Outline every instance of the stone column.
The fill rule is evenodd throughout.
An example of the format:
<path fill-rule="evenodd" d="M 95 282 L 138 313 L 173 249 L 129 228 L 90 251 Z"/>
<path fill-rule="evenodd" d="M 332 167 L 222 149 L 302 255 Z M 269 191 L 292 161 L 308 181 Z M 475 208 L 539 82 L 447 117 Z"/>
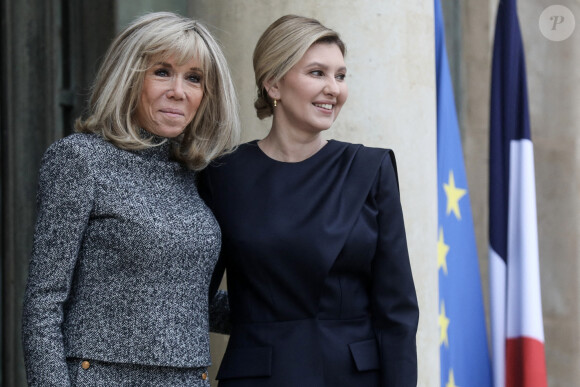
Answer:
<path fill-rule="evenodd" d="M 413 272 L 417 288 L 421 312 L 418 340 L 420 386 L 439 386 L 439 337 L 437 321 L 438 290 L 436 260 L 437 209 L 436 192 L 436 118 L 435 101 L 433 4 L 431 0 L 409 1 L 397 0 L 386 2 L 363 0 L 355 2 L 342 0 L 329 1 L 277 2 L 262 0 L 233 1 L 223 0 L 190 0 L 189 15 L 206 23 L 222 43 L 233 73 L 241 103 L 241 114 L 245 140 L 264 137 L 271 121 L 259 122 L 253 109 L 255 91 L 251 57 L 256 41 L 267 26 L 280 16 L 291 13 L 314 17 L 340 33 L 348 48 L 347 58 L 349 98 L 336 123 L 326 135 L 329 138 L 394 149 L 397 155 L 403 205 Z M 216 362 L 222 357 L 218 352 L 224 344 L 225 336 L 213 336 L 213 351 Z M 216 368 L 210 373 L 215 376 Z"/>
<path fill-rule="evenodd" d="M 580 305 L 578 301 L 580 290 L 580 111 L 580 67 L 580 2 L 573 0 L 564 0 L 554 3 L 566 7 L 575 18 L 575 30 L 570 37 L 562 41 L 551 41 L 539 29 L 539 20 L 545 8 L 553 4 L 538 0 L 526 2 L 518 2 L 518 9 L 525 48 L 529 91 L 529 104 L 532 139 L 534 141 L 540 264 L 546 353 L 549 385 L 554 387 L 578 385 L 580 378 Z M 565 23 L 571 23 L 571 18 L 567 14 Z M 557 29 L 563 29 L 565 25 L 557 25 Z"/>

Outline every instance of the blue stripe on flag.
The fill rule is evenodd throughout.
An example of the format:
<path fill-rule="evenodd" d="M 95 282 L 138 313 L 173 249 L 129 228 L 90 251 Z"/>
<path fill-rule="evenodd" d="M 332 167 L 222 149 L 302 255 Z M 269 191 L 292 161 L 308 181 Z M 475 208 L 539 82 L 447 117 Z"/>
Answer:
<path fill-rule="evenodd" d="M 491 368 L 488 347 L 478 258 L 460 136 L 445 44 L 443 21 L 439 0 L 435 0 L 435 17 L 437 96 L 438 211 L 438 263 L 440 299 L 439 314 L 441 369 L 441 386 L 451 385 L 464 386 L 491 387 Z"/>
<path fill-rule="evenodd" d="M 489 193 L 490 207 L 489 229 L 490 237 L 490 244 L 496 253 L 503 259 L 507 260 L 507 238 L 509 183 L 510 141 L 525 138 L 531 140 L 529 119 L 525 63 L 523 46 L 520 31 L 515 0 L 501 0 L 498 8 L 493 53 L 490 110 L 490 185 Z"/>

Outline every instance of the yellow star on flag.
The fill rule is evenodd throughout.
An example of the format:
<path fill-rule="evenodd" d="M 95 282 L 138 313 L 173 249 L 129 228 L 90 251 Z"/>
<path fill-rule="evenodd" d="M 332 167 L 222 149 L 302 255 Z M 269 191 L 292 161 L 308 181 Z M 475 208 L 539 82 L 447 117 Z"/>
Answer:
<path fill-rule="evenodd" d="M 455 186 L 454 174 L 452 170 L 450 170 L 449 175 L 449 182 L 446 184 L 444 184 L 444 188 L 447 198 L 447 203 L 446 214 L 449 215 L 453 211 L 457 219 L 461 219 L 459 204 L 459 200 L 467 193 L 466 189 L 459 188 Z"/>
<path fill-rule="evenodd" d="M 450 249 L 449 245 L 446 245 L 444 241 L 443 229 L 441 228 L 440 227 L 439 233 L 439 237 L 437 245 L 438 261 L 438 269 L 442 267 L 444 272 L 447 276 L 447 269 L 446 256 Z"/>
<path fill-rule="evenodd" d="M 440 337 L 440 345 L 444 343 L 445 343 L 446 347 L 449 347 L 448 338 L 448 328 L 450 323 L 450 319 L 446 317 L 445 310 L 445 306 L 444 301 L 441 301 L 441 310 L 439 315 Z"/>
<path fill-rule="evenodd" d="M 460 387 L 455 384 L 455 383 L 453 371 L 454 370 L 450 369 L 449 374 L 448 383 L 447 381 L 446 387 Z"/>

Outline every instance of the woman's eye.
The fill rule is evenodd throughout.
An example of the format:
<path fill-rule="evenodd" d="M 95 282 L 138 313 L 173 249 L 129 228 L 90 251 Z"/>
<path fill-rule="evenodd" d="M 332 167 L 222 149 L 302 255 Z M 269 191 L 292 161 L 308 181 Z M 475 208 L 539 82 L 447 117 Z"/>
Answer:
<path fill-rule="evenodd" d="M 169 72 L 167 70 L 163 69 L 158 69 L 154 71 L 154 73 L 156 76 L 165 77 L 169 76 Z"/>
<path fill-rule="evenodd" d="M 311 74 L 315 76 L 322 76 L 324 75 L 322 71 L 320 70 L 313 70 L 315 71 L 311 71 Z"/>
<path fill-rule="evenodd" d="M 346 76 L 346 74 L 338 74 L 336 77 L 337 80 L 341 81 L 345 80 Z"/>
<path fill-rule="evenodd" d="M 202 78 L 201 76 L 196 74 L 192 74 L 187 77 L 188 81 L 192 82 L 193 83 L 201 83 Z"/>

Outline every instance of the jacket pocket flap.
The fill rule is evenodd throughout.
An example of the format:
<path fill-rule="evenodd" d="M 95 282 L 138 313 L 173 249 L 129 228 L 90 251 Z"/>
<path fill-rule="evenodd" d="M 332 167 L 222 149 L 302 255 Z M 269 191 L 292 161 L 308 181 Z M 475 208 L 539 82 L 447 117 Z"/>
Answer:
<path fill-rule="evenodd" d="M 379 361 L 379 356 L 377 344 L 375 339 L 367 340 L 348 344 L 357 369 L 359 371 L 364 371 L 377 370 L 380 368 Z"/>
<path fill-rule="evenodd" d="M 253 348 L 232 348 L 227 350 L 224 356 L 216 378 L 219 380 L 232 378 L 255 377 L 262 377 L 271 376 L 271 371 L 272 347 L 255 347 Z"/>

